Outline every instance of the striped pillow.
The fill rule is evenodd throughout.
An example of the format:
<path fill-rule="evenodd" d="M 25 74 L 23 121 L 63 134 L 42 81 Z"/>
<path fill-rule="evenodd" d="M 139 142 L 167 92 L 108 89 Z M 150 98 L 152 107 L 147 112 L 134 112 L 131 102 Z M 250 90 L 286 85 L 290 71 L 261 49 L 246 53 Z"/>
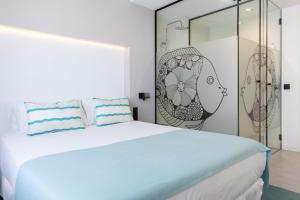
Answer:
<path fill-rule="evenodd" d="M 101 99 L 94 98 L 95 106 L 96 124 L 98 127 L 115 124 L 132 121 L 133 120 L 131 112 L 129 105 L 129 101 L 127 98 L 113 99 L 109 100 Z"/>
<path fill-rule="evenodd" d="M 38 103 L 26 102 L 25 105 L 27 110 L 29 133 L 28 131 L 27 135 L 31 136 L 64 131 L 77 130 L 85 128 L 84 121 L 84 112 L 82 108 L 81 101 L 73 100 L 74 101 L 60 102 L 53 104 L 42 104 Z"/>

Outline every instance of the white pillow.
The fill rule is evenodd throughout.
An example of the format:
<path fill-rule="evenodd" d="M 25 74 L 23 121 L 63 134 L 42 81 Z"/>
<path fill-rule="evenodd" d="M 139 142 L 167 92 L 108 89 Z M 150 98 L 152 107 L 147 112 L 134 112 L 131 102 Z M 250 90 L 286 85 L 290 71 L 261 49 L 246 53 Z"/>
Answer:
<path fill-rule="evenodd" d="M 48 104 L 27 102 L 25 103 L 28 121 L 28 125 L 29 129 L 27 135 L 31 136 L 50 133 L 65 131 L 74 130 L 84 129 L 85 127 L 84 123 L 85 119 L 85 114 L 82 107 L 81 101 L 75 100 L 71 100 L 73 101 L 60 102 L 52 104 Z"/>
<path fill-rule="evenodd" d="M 83 98 L 82 103 L 86 116 L 87 120 L 85 121 L 87 121 L 87 125 L 90 126 L 90 125 L 94 125 L 96 124 L 95 115 L 95 103 L 93 99 L 84 99 Z"/>
<path fill-rule="evenodd" d="M 25 102 L 17 102 L 19 103 L 15 103 L 14 112 L 16 123 L 16 128 L 15 130 L 22 133 L 27 133 L 29 129 L 28 124 L 28 119 L 27 114 L 26 107 L 24 103 Z"/>
<path fill-rule="evenodd" d="M 95 114 L 96 124 L 98 127 L 110 125 L 120 123 L 133 121 L 132 115 L 129 104 L 129 100 L 127 98 L 111 99 L 110 100 L 106 99 L 100 99 L 94 98 L 95 106 Z"/>

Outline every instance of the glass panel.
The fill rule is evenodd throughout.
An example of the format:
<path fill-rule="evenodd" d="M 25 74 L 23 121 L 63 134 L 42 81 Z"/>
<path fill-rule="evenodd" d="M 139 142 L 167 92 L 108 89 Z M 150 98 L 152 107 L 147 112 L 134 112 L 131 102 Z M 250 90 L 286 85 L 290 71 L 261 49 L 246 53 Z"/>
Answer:
<path fill-rule="evenodd" d="M 280 23 L 281 15 L 281 9 L 269 0 L 267 3 L 267 34 L 266 38 L 267 48 L 267 71 L 265 79 L 267 79 L 268 84 L 266 90 L 267 98 L 267 120 L 265 126 L 267 129 L 267 144 L 270 148 L 275 149 L 281 149 L 280 133 L 281 134 L 281 80 L 281 27 Z"/>
<path fill-rule="evenodd" d="M 236 3 L 232 1 L 212 1 L 186 0 L 157 12 L 156 76 L 156 123 L 179 127 L 233 134 L 237 134 L 237 76 L 237 9 L 228 9 L 212 13 L 204 17 L 199 17 L 216 10 L 231 6 Z"/>
<path fill-rule="evenodd" d="M 237 135 L 238 131 L 238 111 L 237 100 L 238 94 L 237 90 L 238 78 L 238 63 L 237 12 L 237 7 L 230 7 L 230 8 L 201 17 L 193 19 L 190 22 L 191 31 L 190 36 L 191 46 L 196 47 L 211 63 L 212 70 L 217 71 L 214 78 L 217 84 L 214 88 L 207 87 L 208 82 L 204 80 L 202 91 L 205 96 L 199 98 L 203 101 L 203 106 L 208 108 L 210 113 L 215 114 L 206 123 L 203 130 Z M 227 92 L 226 96 L 218 96 L 219 91 L 218 87 L 222 87 Z M 205 79 L 209 79 L 209 76 L 204 78 Z"/>
<path fill-rule="evenodd" d="M 281 131 L 281 93 L 280 89 L 281 79 L 281 27 L 279 23 L 281 16 L 281 10 L 269 0 L 257 0 L 250 2 L 241 4 L 239 10 L 240 19 L 239 56 L 239 80 L 240 88 L 239 111 L 239 128 L 241 136 L 251 138 L 261 142 L 274 149 L 280 149 L 281 145 L 279 138 Z"/>
<path fill-rule="evenodd" d="M 261 0 L 260 15 L 260 32 L 261 36 L 260 43 L 260 53 L 259 51 L 260 57 L 260 82 L 259 80 L 260 86 L 259 84 L 260 90 L 260 137 L 262 143 L 266 145 L 267 145 L 267 137 L 269 118 L 268 107 L 269 97 L 268 93 L 269 85 L 268 79 L 269 81 L 267 69 L 268 57 L 269 51 L 267 45 L 267 21 L 268 17 L 267 8 L 267 0 Z"/>
<path fill-rule="evenodd" d="M 227 38 L 234 37 L 234 40 L 236 40 L 237 34 L 237 9 L 236 7 L 233 7 L 217 12 L 204 16 L 197 18 L 191 20 L 191 45 L 198 45 L 204 43 L 221 40 Z"/>
<path fill-rule="evenodd" d="M 261 78 L 261 67 L 260 69 L 261 61 L 261 48 L 260 44 L 261 40 L 260 27 L 260 0 L 255 0 L 248 3 L 241 4 L 239 7 L 239 14 L 240 18 L 239 23 L 239 132 L 240 136 L 249 138 L 264 142 L 264 138 L 262 132 L 261 122 L 263 117 L 262 115 L 264 108 L 261 107 L 261 86 L 260 82 Z"/>

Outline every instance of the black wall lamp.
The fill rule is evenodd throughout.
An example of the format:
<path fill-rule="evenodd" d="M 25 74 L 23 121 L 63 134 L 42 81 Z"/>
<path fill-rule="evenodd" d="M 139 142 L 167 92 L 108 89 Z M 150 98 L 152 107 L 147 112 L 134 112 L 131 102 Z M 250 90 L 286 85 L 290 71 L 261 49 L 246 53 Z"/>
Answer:
<path fill-rule="evenodd" d="M 148 93 L 139 93 L 139 99 L 142 99 L 144 101 L 150 98 L 150 94 Z"/>
<path fill-rule="evenodd" d="M 284 90 L 290 90 L 291 89 L 291 85 L 289 84 L 284 84 Z"/>

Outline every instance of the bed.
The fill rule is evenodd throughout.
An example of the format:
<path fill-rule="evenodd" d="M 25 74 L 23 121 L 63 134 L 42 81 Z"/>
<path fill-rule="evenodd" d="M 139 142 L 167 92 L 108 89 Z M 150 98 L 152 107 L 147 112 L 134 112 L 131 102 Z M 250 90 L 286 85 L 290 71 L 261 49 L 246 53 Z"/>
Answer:
<path fill-rule="evenodd" d="M 28 34 L 24 31 L 7 28 L 0 32 L 1 59 L 0 88 L 1 92 L 0 107 L 0 158 L 1 194 L 5 200 L 46 200 L 61 199 L 66 200 L 87 199 L 91 200 L 122 199 L 218 200 L 260 200 L 265 180 L 267 182 L 267 149 L 255 142 L 237 137 L 213 133 L 199 132 L 134 121 L 126 123 L 100 127 L 88 126 L 84 130 L 70 131 L 51 134 L 39 135 L 31 137 L 17 131 L 14 119 L 14 106 L 20 103 L 24 106 L 24 101 L 51 102 L 68 99 L 90 99 L 94 97 L 112 98 L 117 97 L 129 97 L 138 92 L 131 85 L 129 69 L 130 63 L 128 48 L 102 45 L 93 45 L 62 40 L 55 37 L 40 38 L 40 34 Z M 151 107 L 153 98 L 143 112 L 143 119 L 150 121 L 146 116 L 151 116 L 152 111 Z M 92 177 L 93 173 L 104 177 Z M 248 144 L 254 148 L 245 148 Z M 124 148 L 124 152 L 115 150 Z M 166 158 L 158 162 L 157 158 Z M 257 147 L 264 148 L 258 152 Z M 108 168 L 114 164 L 116 168 Z M 214 156 L 219 159 L 213 160 Z"/>
<path fill-rule="evenodd" d="M 71 131 L 54 134 L 50 134 L 33 137 L 29 137 L 16 132 L 12 132 L 2 135 L 0 140 L 1 182 L 2 195 L 5 200 L 10 200 L 17 196 L 17 199 L 34 199 L 30 194 L 30 190 L 36 190 L 40 193 L 48 193 L 51 188 L 50 180 L 43 182 L 43 178 L 37 181 L 34 179 L 39 179 L 38 170 L 27 172 L 23 176 L 22 184 L 27 186 L 20 189 L 17 188 L 19 177 L 24 166 L 32 161 L 51 156 L 59 155 L 66 152 L 73 152 L 102 147 L 111 147 L 116 144 L 127 143 L 135 140 L 151 138 L 182 130 L 182 129 L 134 121 L 125 123 L 102 127 L 91 126 L 84 130 L 76 131 Z M 262 179 L 263 174 L 267 172 L 267 152 L 263 151 L 257 152 L 253 151 L 244 158 L 232 163 L 220 170 L 210 173 L 210 168 L 206 173 L 211 174 L 197 183 L 189 184 L 187 180 L 183 185 L 189 186 L 169 192 L 166 196 L 160 194 L 157 196 L 140 196 L 135 194 L 142 193 L 142 189 L 138 188 L 126 197 L 122 192 L 120 185 L 126 185 L 126 180 L 120 175 L 120 184 L 110 184 L 117 188 L 110 188 L 110 194 L 119 192 L 123 199 L 149 199 L 192 200 L 196 199 L 207 200 L 257 200 L 261 199 L 264 183 Z M 94 196 L 89 196 L 88 192 L 79 194 L 76 190 L 71 192 L 81 200 L 84 194 L 87 199 L 117 199 L 118 196 L 111 195 L 106 198 L 101 198 Z M 64 194 L 60 197 L 60 192 L 53 190 L 52 195 L 40 196 L 38 198 L 49 199 L 65 199 Z M 101 192 L 101 187 L 105 188 L 108 183 L 101 186 L 101 180 L 99 180 L 99 189 Z M 56 173 L 51 173 L 51 167 L 47 173 L 55 177 Z M 217 134 L 221 137 L 239 137 Z M 146 167 L 142 164 L 136 168 L 137 172 L 140 167 Z M 148 191 L 144 193 L 149 195 L 153 190 Z M 30 173 L 35 175 L 27 179 Z M 52 166 L 48 159 L 47 166 Z M 16 193 L 22 193 L 23 196 L 18 196 Z M 200 132 L 197 134 L 209 134 L 204 132 Z M 166 190 L 171 188 L 166 184 Z M 158 169 L 164 167 L 159 165 Z M 80 183 L 81 179 L 76 182 Z M 53 196 L 54 192 L 57 196 Z"/>

